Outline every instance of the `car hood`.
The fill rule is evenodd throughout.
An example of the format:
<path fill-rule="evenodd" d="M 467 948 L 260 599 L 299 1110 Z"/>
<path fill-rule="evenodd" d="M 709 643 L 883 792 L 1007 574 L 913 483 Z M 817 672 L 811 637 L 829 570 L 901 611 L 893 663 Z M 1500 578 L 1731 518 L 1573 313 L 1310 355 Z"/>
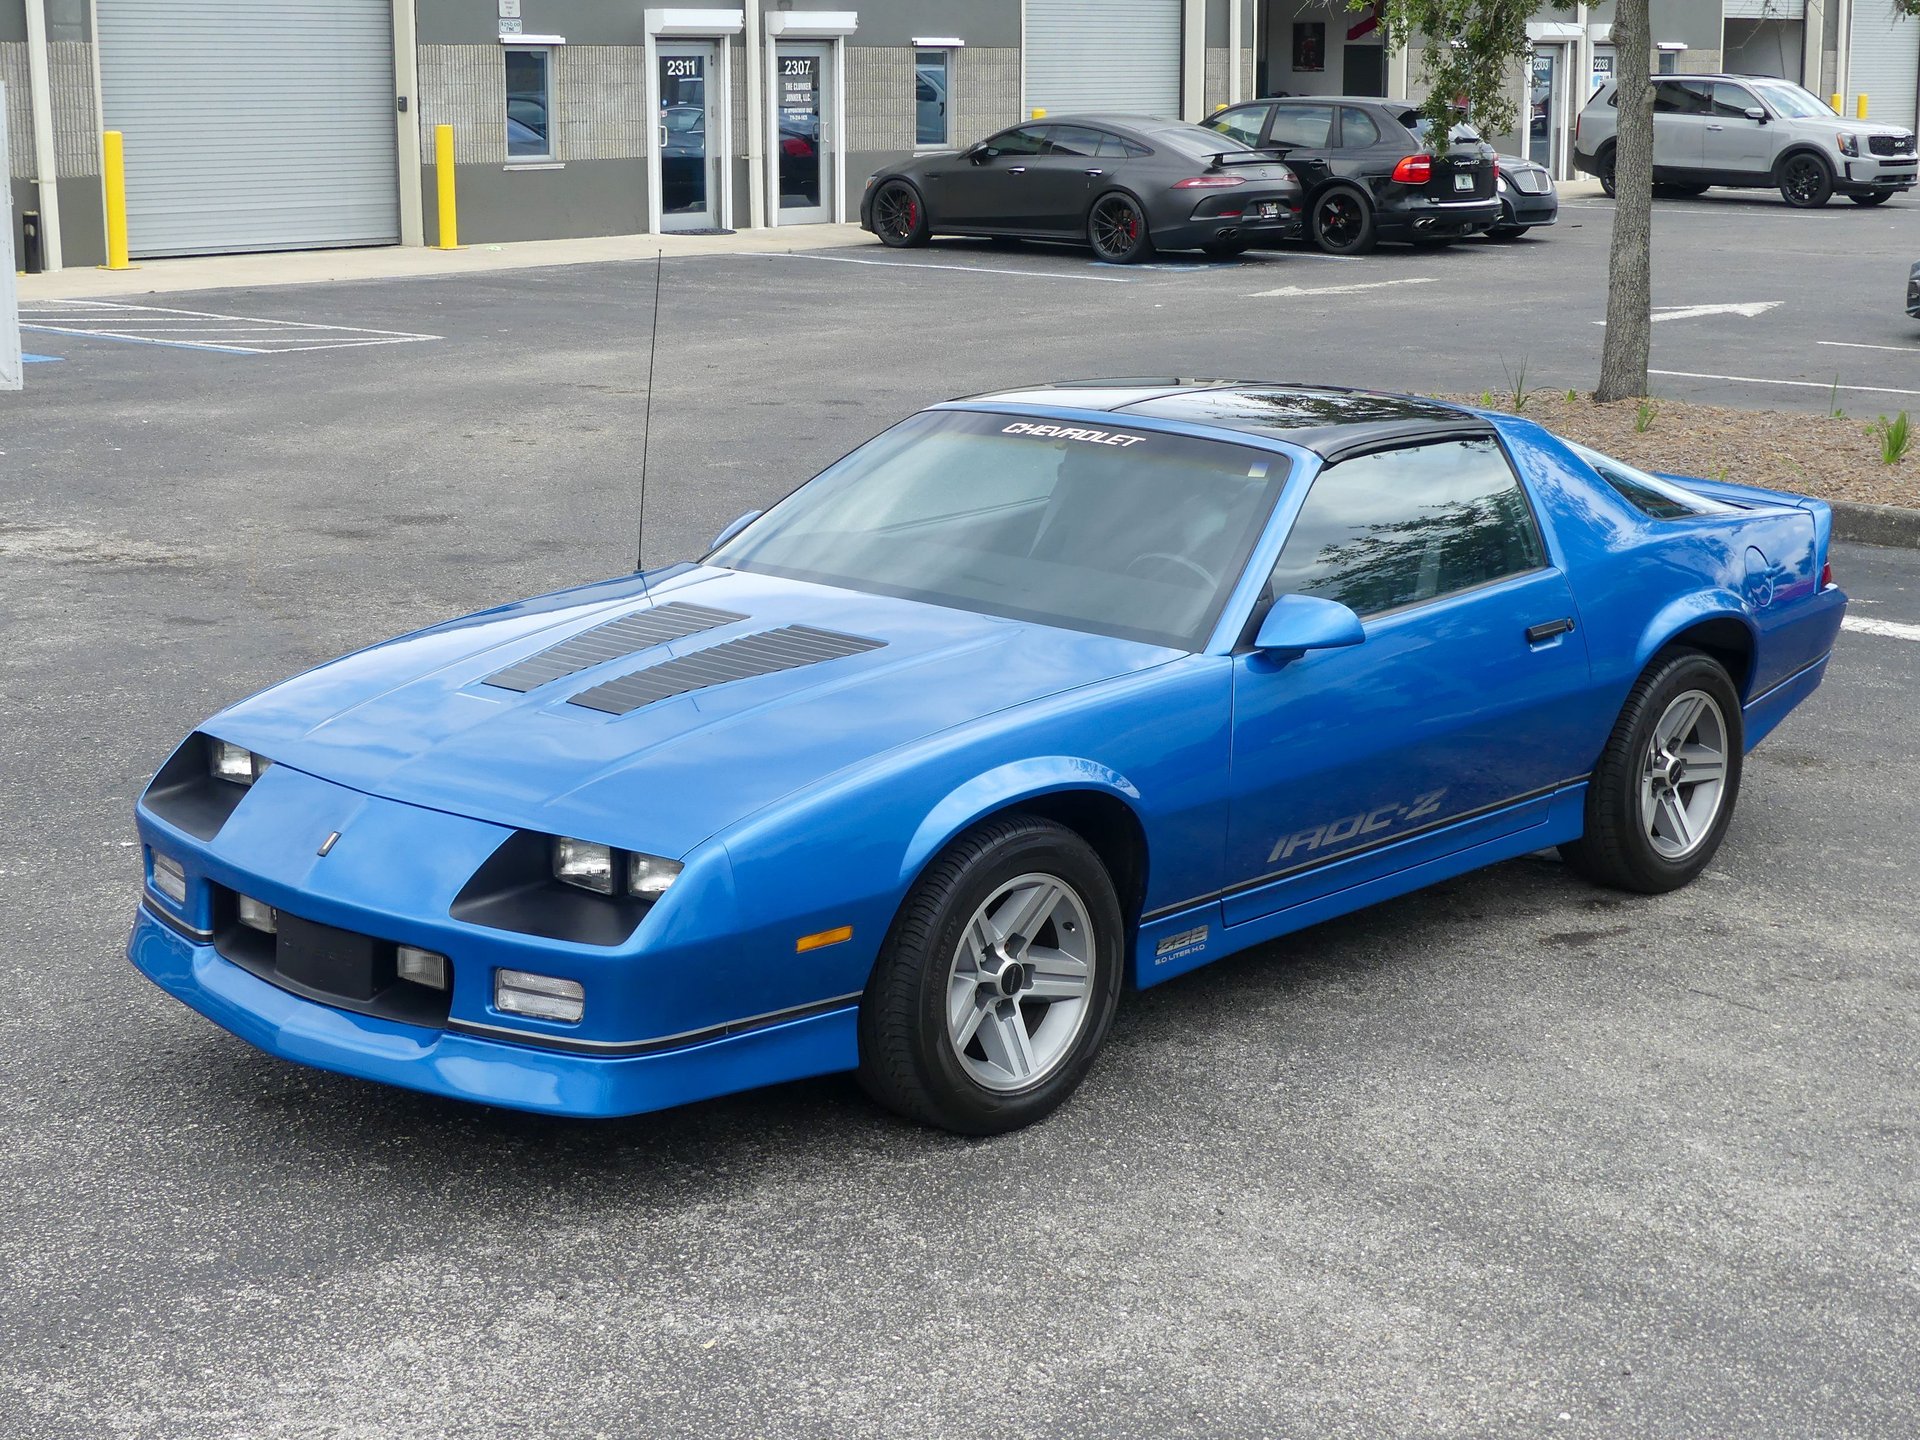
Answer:
<path fill-rule="evenodd" d="M 771 803 L 881 753 L 1023 703 L 1167 662 L 1182 652 L 1163 647 L 762 575 L 691 566 L 653 585 L 648 595 L 634 576 L 478 614 L 360 651 L 275 686 L 217 715 L 203 729 L 285 765 L 370 794 L 490 821 L 674 856 Z M 570 700 L 614 678 L 736 639 L 797 624 L 877 643 L 873 648 L 771 673 L 756 673 L 654 701 L 617 716 Z M 745 616 L 686 638 L 627 652 L 521 693 L 487 683 L 488 678 L 585 630 L 675 601 Z"/>

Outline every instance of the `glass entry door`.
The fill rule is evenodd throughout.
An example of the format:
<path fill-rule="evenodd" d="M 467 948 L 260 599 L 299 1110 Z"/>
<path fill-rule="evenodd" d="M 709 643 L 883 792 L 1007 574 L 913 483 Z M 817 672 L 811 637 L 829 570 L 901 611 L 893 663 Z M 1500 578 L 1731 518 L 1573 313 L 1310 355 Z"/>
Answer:
<path fill-rule="evenodd" d="M 776 46 L 774 85 L 775 142 L 777 159 L 778 218 L 780 224 L 823 222 L 831 219 L 834 176 L 831 125 L 834 108 L 831 92 L 831 45 L 782 43 Z"/>
<path fill-rule="evenodd" d="M 660 44 L 657 51 L 658 173 L 662 229 L 672 231 L 715 229 L 719 227 L 720 155 L 726 150 L 715 116 L 718 82 L 714 77 L 714 45 L 710 42 Z"/>
<path fill-rule="evenodd" d="M 1568 118 L 1566 61 L 1568 50 L 1563 44 L 1537 44 L 1532 56 L 1527 157 L 1547 168 L 1556 179 L 1564 179 L 1564 138 Z"/>

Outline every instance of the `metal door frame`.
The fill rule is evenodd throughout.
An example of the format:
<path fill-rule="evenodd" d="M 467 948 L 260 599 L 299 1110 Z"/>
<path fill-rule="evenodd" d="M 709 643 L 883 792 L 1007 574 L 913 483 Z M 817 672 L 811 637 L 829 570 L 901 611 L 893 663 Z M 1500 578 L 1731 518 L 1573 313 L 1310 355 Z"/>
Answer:
<path fill-rule="evenodd" d="M 764 153 L 767 224 L 773 228 L 784 224 L 845 223 L 845 135 L 844 35 L 770 31 L 765 39 L 764 82 L 766 88 Z M 817 219 L 801 219 L 790 209 L 783 220 L 779 184 L 779 55 L 782 48 L 825 51 L 821 83 L 832 88 L 821 107 L 822 151 L 832 164 L 822 166 L 821 180 L 822 198 Z"/>
<path fill-rule="evenodd" d="M 717 115 L 721 164 L 716 225 L 723 229 L 734 229 L 731 88 L 732 45 L 729 37 L 739 33 L 744 24 L 743 11 L 664 9 L 649 9 L 644 12 L 645 93 L 648 98 L 646 134 L 648 232 L 662 232 L 662 196 L 658 114 L 658 52 L 661 42 L 674 43 L 684 40 L 714 45 L 718 71 L 708 75 L 709 92 L 718 85 L 717 100 L 710 103 L 710 115 Z M 708 145 L 711 156 L 716 145 L 711 134 Z"/>
<path fill-rule="evenodd" d="M 721 216 L 725 186 L 720 162 L 729 147 L 722 140 L 720 110 L 715 88 L 721 77 L 720 57 L 726 42 L 703 38 L 675 38 L 654 44 L 651 72 L 654 101 L 649 121 L 653 128 L 652 147 L 654 157 L 651 178 L 659 230 L 668 232 L 664 207 L 664 127 L 660 67 L 674 58 L 698 57 L 707 60 L 702 75 L 707 203 L 698 223 L 675 228 L 696 229 L 725 228 Z M 687 212 L 685 218 L 691 220 L 696 212 Z"/>

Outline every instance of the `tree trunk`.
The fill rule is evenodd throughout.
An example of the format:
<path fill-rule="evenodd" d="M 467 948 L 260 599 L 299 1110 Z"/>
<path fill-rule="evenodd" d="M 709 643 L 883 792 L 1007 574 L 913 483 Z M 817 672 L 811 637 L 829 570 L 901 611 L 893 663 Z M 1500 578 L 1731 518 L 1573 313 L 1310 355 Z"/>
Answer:
<path fill-rule="evenodd" d="M 1610 279 L 1603 356 L 1596 400 L 1606 402 L 1647 394 L 1651 333 L 1651 263 L 1650 259 L 1653 128 L 1649 0 L 1617 0 L 1612 31 L 1616 54 L 1618 114 L 1614 164 L 1616 200 L 1610 254 Z"/>

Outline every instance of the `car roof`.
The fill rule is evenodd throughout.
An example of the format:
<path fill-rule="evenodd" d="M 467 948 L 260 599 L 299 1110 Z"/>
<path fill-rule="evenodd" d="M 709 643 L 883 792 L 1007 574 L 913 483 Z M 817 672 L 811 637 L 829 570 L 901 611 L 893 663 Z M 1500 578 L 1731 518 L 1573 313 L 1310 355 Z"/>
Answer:
<path fill-rule="evenodd" d="M 1469 409 L 1426 398 L 1369 389 L 1285 382 L 1207 379 L 1116 378 L 1061 381 L 1035 387 L 968 397 L 964 405 L 1007 404 L 1142 416 L 1286 441 L 1330 460 L 1387 443 L 1447 436 L 1493 434 L 1492 424 Z"/>

